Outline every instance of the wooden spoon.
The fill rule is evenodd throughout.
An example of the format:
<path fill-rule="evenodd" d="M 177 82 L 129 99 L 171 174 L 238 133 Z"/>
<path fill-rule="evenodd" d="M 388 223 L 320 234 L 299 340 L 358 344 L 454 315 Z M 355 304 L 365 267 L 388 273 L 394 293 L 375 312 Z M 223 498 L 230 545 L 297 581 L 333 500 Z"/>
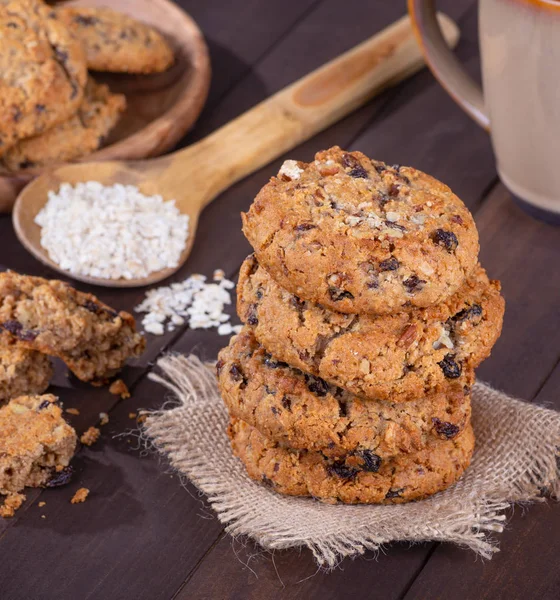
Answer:
<path fill-rule="evenodd" d="M 146 286 L 165 279 L 179 269 L 187 259 L 194 241 L 200 211 L 219 194 L 232 184 L 278 157 L 350 113 L 384 88 L 397 83 L 421 68 L 423 60 L 415 40 L 408 16 L 404 17 L 391 26 L 263 102 L 199 142 L 173 154 L 155 159 L 132 162 L 117 161 L 68 165 L 42 175 L 26 187 L 17 198 L 13 213 L 15 231 L 23 245 L 39 260 L 53 269 L 86 283 L 110 287 Z M 153 273 L 146 278 L 131 280 L 113 280 L 74 275 L 60 269 L 40 244 L 40 228 L 33 220 L 46 203 L 48 190 L 57 190 L 62 182 L 74 184 L 91 180 L 107 185 L 118 183 L 137 185 L 144 194 L 160 194 L 166 199 L 176 199 L 179 210 L 190 216 L 190 232 L 187 245 L 181 256 L 179 266 Z M 442 30 L 449 44 L 454 47 L 459 37 L 458 28 L 447 16 L 440 15 Z"/>

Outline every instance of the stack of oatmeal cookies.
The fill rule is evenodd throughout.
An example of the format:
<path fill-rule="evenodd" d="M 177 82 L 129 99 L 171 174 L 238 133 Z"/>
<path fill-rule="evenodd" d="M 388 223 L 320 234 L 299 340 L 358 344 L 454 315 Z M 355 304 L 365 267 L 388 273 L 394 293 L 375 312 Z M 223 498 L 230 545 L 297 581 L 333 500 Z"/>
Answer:
<path fill-rule="evenodd" d="M 219 355 L 218 371 L 220 391 L 231 415 L 229 433 L 234 452 L 242 460 L 250 476 L 281 493 L 314 497 L 329 502 L 362 503 L 395 503 L 420 499 L 445 489 L 460 478 L 470 461 L 474 446 L 470 400 L 475 368 L 488 356 L 501 331 L 504 306 L 498 281 L 490 281 L 478 261 L 478 235 L 471 213 L 446 185 L 415 169 L 375 161 L 358 152 L 345 152 L 336 147 L 318 154 L 311 164 L 286 160 L 279 173 L 261 190 L 244 219 L 244 233 L 256 252 L 243 265 L 238 286 L 238 312 L 246 326 Z"/>

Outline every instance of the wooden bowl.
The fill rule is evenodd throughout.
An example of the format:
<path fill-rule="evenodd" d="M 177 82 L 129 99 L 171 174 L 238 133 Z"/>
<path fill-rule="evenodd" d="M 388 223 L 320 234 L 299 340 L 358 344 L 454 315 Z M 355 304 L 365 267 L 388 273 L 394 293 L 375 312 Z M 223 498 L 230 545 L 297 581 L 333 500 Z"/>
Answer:
<path fill-rule="evenodd" d="M 137 159 L 158 156 L 173 148 L 192 126 L 202 110 L 208 91 L 211 74 L 209 55 L 203 36 L 197 25 L 189 16 L 170 0 L 77 0 L 63 3 L 67 6 L 107 6 L 136 18 L 151 25 L 165 35 L 175 50 L 176 62 L 166 73 L 152 75 L 139 75 L 92 73 L 97 80 L 108 84 L 113 92 L 125 93 L 129 105 L 125 114 L 102 149 L 81 159 L 87 161 Z M 52 165 L 44 168 L 30 169 L 7 174 L 0 174 L 0 212 L 10 212 L 17 196 L 23 187 L 39 174 L 56 166 Z"/>

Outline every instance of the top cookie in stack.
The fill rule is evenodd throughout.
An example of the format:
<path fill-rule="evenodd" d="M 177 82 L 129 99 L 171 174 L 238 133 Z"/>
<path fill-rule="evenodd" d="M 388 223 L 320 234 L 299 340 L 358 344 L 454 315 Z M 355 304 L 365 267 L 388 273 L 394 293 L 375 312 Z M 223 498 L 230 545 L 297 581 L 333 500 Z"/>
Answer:
<path fill-rule="evenodd" d="M 444 184 L 415 169 L 373 161 L 360 152 L 345 152 L 335 147 L 317 154 L 313 163 L 286 161 L 278 174 L 261 190 L 243 221 L 243 231 L 254 249 L 259 262 L 282 287 L 303 299 L 342 313 L 357 314 L 386 314 L 417 307 L 428 307 L 444 300 L 456 292 L 477 265 L 478 235 L 472 216 L 458 197 Z"/>
<path fill-rule="evenodd" d="M 504 303 L 498 282 L 490 281 L 478 261 L 478 234 L 471 213 L 446 185 L 410 167 L 391 166 L 336 147 L 317 154 L 313 163 L 288 161 L 260 192 L 243 220 L 244 232 L 256 252 L 242 266 L 238 288 L 238 314 L 247 326 L 219 355 L 218 372 L 220 390 L 232 418 L 229 432 L 235 453 L 241 458 L 250 476 L 285 494 L 314 496 L 325 501 L 391 503 L 417 500 L 442 490 L 458 479 L 467 467 L 475 444 L 470 419 L 470 395 L 475 369 L 489 355 L 501 331 Z"/>

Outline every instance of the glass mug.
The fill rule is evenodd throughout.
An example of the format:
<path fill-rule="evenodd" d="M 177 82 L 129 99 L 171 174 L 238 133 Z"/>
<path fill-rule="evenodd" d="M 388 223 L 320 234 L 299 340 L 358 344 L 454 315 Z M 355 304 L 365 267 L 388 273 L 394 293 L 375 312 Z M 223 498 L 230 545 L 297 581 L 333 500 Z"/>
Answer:
<path fill-rule="evenodd" d="M 444 42 L 435 17 L 435 0 L 407 0 L 414 30 L 428 65 L 437 79 L 455 100 L 477 123 L 490 132 L 500 178 L 524 210 L 537 217 L 560 225 L 560 0 L 479 0 L 479 32 L 484 94 L 480 88 L 468 75 Z"/>

